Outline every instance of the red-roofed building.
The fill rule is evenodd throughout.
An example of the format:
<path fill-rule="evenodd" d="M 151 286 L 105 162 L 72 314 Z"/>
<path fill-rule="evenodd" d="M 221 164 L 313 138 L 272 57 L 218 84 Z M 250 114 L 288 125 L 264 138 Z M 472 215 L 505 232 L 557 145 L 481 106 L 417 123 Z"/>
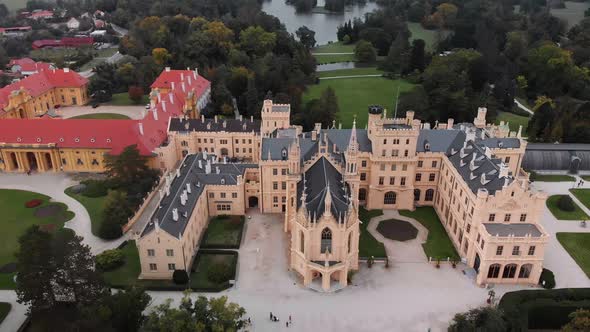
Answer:
<path fill-rule="evenodd" d="M 90 37 L 65 37 L 60 40 L 50 40 L 52 39 L 37 40 L 32 42 L 32 48 L 35 49 L 49 48 L 62 47 L 69 47 L 71 48 L 87 46 L 92 46 L 94 43 L 94 38 Z"/>
<path fill-rule="evenodd" d="M 170 164 L 163 160 L 178 158 L 176 148 L 167 144 L 169 122 L 172 117 L 183 117 L 194 111 L 192 99 L 187 101 L 183 96 L 193 95 L 194 100 L 206 100 L 210 97 L 196 94 L 197 90 L 188 91 L 189 82 L 181 80 L 174 83 L 175 87 L 185 85 L 184 91 L 169 90 L 163 93 L 156 87 L 151 94 L 151 108 L 142 120 L 94 120 L 78 119 L 67 120 L 46 118 L 32 119 L 8 119 L 0 120 L 0 171 L 15 172 L 25 172 L 29 170 L 79 172 L 104 172 L 104 154 L 119 154 L 127 146 L 136 145 L 142 155 L 149 156 L 151 167 L 164 169 Z M 18 82 L 26 85 L 13 92 L 0 90 L 0 105 L 6 93 L 12 98 L 12 94 L 36 94 L 46 90 L 46 86 L 62 86 L 74 83 L 88 83 L 85 79 L 80 80 L 67 76 L 72 71 L 57 71 L 45 71 Z M 191 74 L 190 85 L 191 89 L 196 88 L 195 80 L 209 87 L 209 82 L 188 69 L 183 75 Z M 40 75 L 46 75 L 42 84 L 25 81 Z M 209 89 L 198 90 L 209 95 Z M 168 72 L 164 71 L 161 76 Z"/>
<path fill-rule="evenodd" d="M 43 70 L 38 73 L 34 74 L 0 89 L 0 119 L 15 118 L 28 119 L 43 115 L 53 108 L 57 105 L 85 105 L 88 101 L 87 88 L 88 80 L 75 72 L 65 68 L 66 69 L 48 70 Z"/>
<path fill-rule="evenodd" d="M 24 76 L 29 76 L 40 72 L 46 70 L 53 70 L 57 68 L 53 64 L 44 62 L 36 62 L 29 58 L 22 58 L 20 59 L 14 59 L 9 62 L 8 67 L 11 72 L 17 75 Z"/>
<path fill-rule="evenodd" d="M 8 37 L 21 37 L 28 33 L 32 31 L 32 27 L 30 26 L 23 26 L 21 27 L 0 27 L 0 35 Z"/>
<path fill-rule="evenodd" d="M 54 13 L 53 11 L 45 10 L 37 10 L 35 11 L 34 11 L 27 16 L 27 18 L 35 20 L 46 19 L 50 19 L 54 17 Z"/>
<path fill-rule="evenodd" d="M 201 76 L 199 76 L 197 70 L 173 70 L 167 67 L 165 69 L 154 82 L 151 86 L 152 90 L 157 92 L 164 93 L 172 91 L 185 101 L 184 112 L 189 118 L 198 118 L 202 109 L 209 103 L 211 91 L 211 83 Z"/>

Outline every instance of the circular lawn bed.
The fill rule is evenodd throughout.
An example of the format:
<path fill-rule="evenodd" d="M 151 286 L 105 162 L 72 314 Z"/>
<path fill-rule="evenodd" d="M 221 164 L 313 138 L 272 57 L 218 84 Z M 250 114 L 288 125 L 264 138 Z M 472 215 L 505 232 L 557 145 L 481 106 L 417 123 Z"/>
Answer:
<path fill-rule="evenodd" d="M 418 231 L 412 224 L 408 222 L 395 219 L 390 219 L 381 221 L 376 228 L 378 232 L 388 239 L 398 241 L 405 241 L 413 239 L 417 237 Z"/>

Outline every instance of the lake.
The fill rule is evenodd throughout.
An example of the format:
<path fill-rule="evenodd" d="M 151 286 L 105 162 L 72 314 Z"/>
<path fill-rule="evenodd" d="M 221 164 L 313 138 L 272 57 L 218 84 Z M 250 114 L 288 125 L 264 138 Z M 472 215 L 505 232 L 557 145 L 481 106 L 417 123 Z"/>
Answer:
<path fill-rule="evenodd" d="M 296 13 L 295 7 L 291 5 L 287 5 L 284 0 L 271 0 L 263 2 L 262 10 L 279 18 L 286 27 L 287 31 L 294 34 L 297 29 L 304 25 L 315 32 L 315 38 L 318 45 L 326 44 L 331 41 L 337 41 L 336 35 L 338 26 L 356 17 L 363 17 L 365 13 L 371 12 L 379 7 L 375 2 L 368 2 L 364 5 L 354 6 L 348 6 L 344 13 L 334 14 L 312 13 Z M 323 7 L 324 0 L 318 0 L 318 7 Z"/>

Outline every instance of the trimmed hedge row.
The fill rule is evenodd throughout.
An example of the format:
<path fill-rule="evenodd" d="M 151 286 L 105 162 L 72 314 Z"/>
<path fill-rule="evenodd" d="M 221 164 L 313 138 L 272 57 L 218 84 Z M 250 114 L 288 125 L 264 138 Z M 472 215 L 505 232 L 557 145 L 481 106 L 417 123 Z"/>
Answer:
<path fill-rule="evenodd" d="M 590 309 L 590 288 L 563 288 L 565 289 L 543 290 L 525 290 L 506 293 L 500 301 L 499 307 L 503 312 L 513 331 L 526 331 L 529 329 L 559 329 L 569 321 L 569 314 L 579 308 Z"/>

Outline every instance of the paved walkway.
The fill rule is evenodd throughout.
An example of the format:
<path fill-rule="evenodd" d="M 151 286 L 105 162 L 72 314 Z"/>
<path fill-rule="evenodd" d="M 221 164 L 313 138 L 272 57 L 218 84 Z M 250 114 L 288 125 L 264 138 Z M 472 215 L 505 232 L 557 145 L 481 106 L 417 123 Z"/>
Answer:
<path fill-rule="evenodd" d="M 0 290 L 0 302 L 5 302 L 9 303 L 13 306 L 10 311 L 0 326 L 0 331 L 5 332 L 16 332 L 25 321 L 27 309 L 26 306 L 22 305 L 17 302 L 17 297 L 15 292 L 6 290 Z"/>
<path fill-rule="evenodd" d="M 514 99 L 514 101 L 520 109 L 521 109 L 532 115 L 534 114 L 534 112 L 521 103 L 516 99 Z"/>
<path fill-rule="evenodd" d="M 427 241 L 428 231 L 422 224 L 412 218 L 401 216 L 397 210 L 385 210 L 383 215 L 375 218 L 372 218 L 367 227 L 367 229 L 378 241 L 383 243 L 385 247 L 387 255 L 392 263 L 423 263 L 428 261 L 428 260 L 421 245 Z M 376 229 L 379 223 L 389 219 L 394 219 L 406 221 L 413 225 L 418 231 L 417 237 L 414 239 L 406 241 L 397 241 L 386 238 L 380 233 Z"/>
<path fill-rule="evenodd" d="M 380 74 L 369 74 L 365 75 L 356 75 L 340 76 L 322 77 L 318 78 L 321 80 L 334 79 L 356 78 L 371 77 L 381 77 L 384 75 Z"/>
<path fill-rule="evenodd" d="M 132 119 L 143 119 L 145 116 L 147 110 L 146 110 L 144 105 L 132 106 L 120 106 L 106 105 L 102 105 L 97 108 L 93 108 L 90 106 L 69 106 L 61 108 L 57 110 L 58 115 L 65 119 L 70 118 L 77 116 L 91 114 L 99 114 L 110 113 L 119 114 L 127 116 Z"/>

